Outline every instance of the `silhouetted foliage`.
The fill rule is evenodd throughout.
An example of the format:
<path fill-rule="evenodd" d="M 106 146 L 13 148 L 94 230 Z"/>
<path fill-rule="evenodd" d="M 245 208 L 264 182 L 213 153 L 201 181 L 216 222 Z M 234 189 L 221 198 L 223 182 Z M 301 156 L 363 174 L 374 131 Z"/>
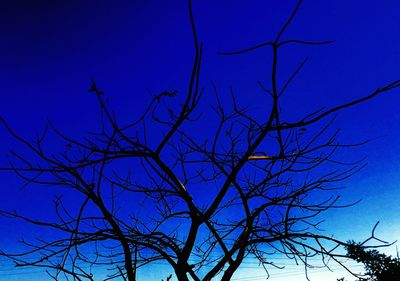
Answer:
<path fill-rule="evenodd" d="M 361 243 L 357 243 L 351 240 L 346 247 L 348 257 L 360 263 L 363 263 L 366 271 L 366 275 L 369 276 L 370 280 L 377 281 L 396 281 L 400 280 L 400 259 L 385 255 L 386 254 L 381 253 L 375 249 L 369 250 Z"/>
<path fill-rule="evenodd" d="M 346 242 L 321 233 L 319 215 L 332 208 L 347 207 L 338 203 L 339 197 L 329 192 L 338 188 L 337 183 L 347 179 L 362 168 L 362 163 L 347 163 L 334 158 L 335 152 L 342 147 L 352 147 L 336 140 L 337 132 L 330 133 L 331 120 L 326 119 L 341 110 L 366 101 L 400 86 L 399 80 L 376 88 L 361 98 L 340 105 L 311 112 L 295 119 L 285 120 L 282 97 L 287 93 L 288 87 L 305 64 L 305 60 L 287 77 L 281 78 L 277 70 L 282 56 L 281 47 L 291 45 L 325 45 L 331 42 L 281 39 L 300 7 L 300 0 L 286 22 L 272 41 L 221 55 L 236 55 L 262 48 L 270 48 L 272 55 L 269 77 L 257 83 L 267 98 L 260 100 L 264 110 L 262 116 L 257 116 L 242 106 L 238 97 L 231 93 L 231 107 L 226 106 L 216 88 L 214 105 L 206 108 L 209 117 L 214 113 L 215 122 L 208 122 L 206 135 L 199 134 L 197 124 L 203 121 L 192 114 L 197 110 L 204 91 L 200 83 L 202 45 L 198 39 L 190 1 L 188 1 L 194 46 L 194 59 L 186 90 L 165 91 L 154 97 L 142 115 L 135 120 L 119 120 L 106 101 L 107 93 L 99 89 L 93 79 L 89 90 L 97 100 L 101 111 L 99 119 L 100 130 L 81 139 L 70 138 L 50 124 L 50 129 L 60 137 L 59 144 L 66 148 L 62 153 L 49 152 L 41 137 L 32 143 L 16 133 L 2 116 L 0 120 L 12 137 L 27 148 L 34 156 L 28 156 L 22 152 L 10 151 L 15 161 L 1 170 L 12 171 L 32 185 L 47 185 L 62 192 L 66 188 L 74 193 L 75 209 L 58 196 L 54 201 L 56 219 L 52 221 L 34 218 L 12 211 L 0 211 L 1 215 L 22 220 L 35 225 L 53 230 L 55 234 L 32 242 L 23 241 L 22 253 L 0 253 L 13 260 L 18 267 L 43 267 L 53 279 L 94 280 L 92 267 L 108 265 L 109 279 L 136 280 L 137 269 L 161 261 L 168 264 L 178 280 L 230 280 L 245 259 L 257 259 L 267 272 L 269 266 L 276 266 L 270 257 L 278 253 L 307 269 L 312 266 L 312 257 L 320 257 L 325 267 L 330 259 L 341 264 L 342 254 L 336 250 L 341 246 L 350 246 Z M 181 106 L 168 106 L 168 101 L 180 98 Z M 146 206 L 148 212 L 139 212 Z"/>

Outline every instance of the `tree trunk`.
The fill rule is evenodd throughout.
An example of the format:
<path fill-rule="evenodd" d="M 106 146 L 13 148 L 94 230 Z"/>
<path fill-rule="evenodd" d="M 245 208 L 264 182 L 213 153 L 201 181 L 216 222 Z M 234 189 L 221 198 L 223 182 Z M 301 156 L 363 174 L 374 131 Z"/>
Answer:
<path fill-rule="evenodd" d="M 187 273 L 184 269 L 178 268 L 176 268 L 175 271 L 175 273 L 177 277 L 178 281 L 189 281 L 189 279 L 187 275 Z"/>

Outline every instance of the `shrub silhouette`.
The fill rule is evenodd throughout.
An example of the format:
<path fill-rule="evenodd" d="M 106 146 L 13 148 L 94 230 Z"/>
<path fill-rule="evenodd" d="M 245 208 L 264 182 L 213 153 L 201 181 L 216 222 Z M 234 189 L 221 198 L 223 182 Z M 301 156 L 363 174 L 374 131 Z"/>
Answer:
<path fill-rule="evenodd" d="M 367 250 L 367 247 L 363 246 L 363 243 L 357 243 L 351 240 L 349 244 L 346 248 L 348 257 L 358 262 L 359 263 L 363 263 L 366 271 L 365 275 L 369 278 L 366 280 L 377 281 L 396 281 L 400 280 L 400 258 L 398 257 L 387 256 L 386 254 L 381 253 L 375 249 L 371 250 Z M 344 281 L 344 278 L 342 278 L 337 281 Z M 363 277 L 358 280 L 365 280 Z"/>

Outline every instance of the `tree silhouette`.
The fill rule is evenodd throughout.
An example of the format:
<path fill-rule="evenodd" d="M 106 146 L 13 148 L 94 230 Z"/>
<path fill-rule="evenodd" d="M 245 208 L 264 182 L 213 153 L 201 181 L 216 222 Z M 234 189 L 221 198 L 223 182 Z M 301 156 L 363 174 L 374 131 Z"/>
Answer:
<path fill-rule="evenodd" d="M 381 253 L 374 249 L 369 251 L 362 243 L 355 243 L 354 241 L 350 241 L 349 245 L 346 246 L 348 257 L 360 263 L 364 264 L 367 276 L 369 276 L 370 280 L 377 281 L 395 281 L 399 279 L 400 273 L 400 262 L 399 258 L 394 258 Z"/>
<path fill-rule="evenodd" d="M 400 273 L 400 261 L 399 257 L 394 258 L 385 254 L 381 253 L 375 249 L 370 250 L 370 248 L 377 248 L 374 246 L 366 246 L 366 243 L 371 239 L 368 239 L 360 243 L 357 243 L 353 241 L 349 241 L 345 247 L 347 251 L 347 257 L 359 263 L 363 263 L 365 268 L 366 272 L 359 280 L 381 281 L 395 281 L 399 279 Z M 340 281 L 345 281 L 344 277 L 337 280 Z M 371 236 L 376 239 L 373 235 Z M 381 241 L 385 243 L 387 242 Z M 387 244 L 384 246 L 388 246 Z"/>
<path fill-rule="evenodd" d="M 102 129 L 79 140 L 69 137 L 50 124 L 51 130 L 57 134 L 66 150 L 59 154 L 50 153 L 43 144 L 43 137 L 32 143 L 22 137 L 0 116 L 0 121 L 12 136 L 32 153 L 33 157 L 11 150 L 14 160 L 10 167 L 2 167 L 3 171 L 12 171 L 30 184 L 51 186 L 61 190 L 67 188 L 75 193 L 74 202 L 80 202 L 80 206 L 72 208 L 58 196 L 54 201 L 56 221 L 43 221 L 17 212 L 1 211 L 3 216 L 19 219 L 54 231 L 54 235 L 33 242 L 23 241 L 24 251 L 17 253 L 1 252 L 19 267 L 39 267 L 45 269 L 55 279 L 96 280 L 92 268 L 106 264 L 111 269 L 108 279 L 136 280 L 137 269 L 161 261 L 168 263 L 178 280 L 230 280 L 245 259 L 256 258 L 264 268 L 275 265 L 269 258 L 278 252 L 307 268 L 311 266 L 310 257 L 319 256 L 326 266 L 329 259 L 341 263 L 338 247 L 352 245 L 321 232 L 318 228 L 320 214 L 334 207 L 347 207 L 338 203 L 339 196 L 331 196 L 330 190 L 337 188 L 336 184 L 352 176 L 362 167 L 362 163 L 349 164 L 334 160 L 334 153 L 340 148 L 350 146 L 336 141 L 337 133 L 329 134 L 333 115 L 340 110 L 359 104 L 400 86 L 399 80 L 380 87 L 360 98 L 334 107 L 310 113 L 295 121 L 285 120 L 282 116 L 282 97 L 307 60 L 302 62 L 286 80 L 279 78 L 277 71 L 281 48 L 288 45 L 326 45 L 331 41 L 282 40 L 283 35 L 290 25 L 302 2 L 298 2 L 294 10 L 274 39 L 242 50 L 222 53 L 221 55 L 237 55 L 261 48 L 270 48 L 273 54 L 268 87 L 259 81 L 260 89 L 270 95 L 270 99 L 259 101 L 265 104 L 265 113 L 260 119 L 240 105 L 239 98 L 232 93 L 231 98 L 233 106 L 228 109 L 215 88 L 215 103 L 209 113 L 216 112 L 215 123 L 210 125 L 210 135 L 198 135 L 195 125 L 202 121 L 194 115 L 205 90 L 200 85 L 202 46 L 198 39 L 190 0 L 188 2 L 195 54 L 187 90 L 180 108 L 163 106 L 174 99 L 178 99 L 183 91 L 165 91 L 154 97 L 140 118 L 132 121 L 120 121 L 106 102 L 107 94 L 100 90 L 93 79 L 89 90 L 97 99 L 101 112 L 99 119 Z M 152 129 L 163 134 L 160 138 L 150 139 L 159 135 L 148 133 Z"/>

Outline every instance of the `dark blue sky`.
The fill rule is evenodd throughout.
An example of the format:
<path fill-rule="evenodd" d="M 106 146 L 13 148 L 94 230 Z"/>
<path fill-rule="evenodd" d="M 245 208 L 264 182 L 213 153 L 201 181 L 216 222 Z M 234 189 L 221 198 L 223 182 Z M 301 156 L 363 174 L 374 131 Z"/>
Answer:
<path fill-rule="evenodd" d="M 0 4 L 0 114 L 22 135 L 32 139 L 43 129 L 47 118 L 69 135 L 77 137 L 98 127 L 98 108 L 94 97 L 87 92 L 92 76 L 105 92 L 112 106 L 123 119 L 137 116 L 153 96 L 166 89 L 176 89 L 183 94 L 187 86 L 194 52 L 187 10 L 186 1 L 90 1 L 40 1 L 2 0 Z M 400 78 L 400 21 L 398 14 L 400 3 L 394 0 L 380 1 L 343 0 L 331 1 L 306 0 L 284 37 L 289 39 L 334 40 L 334 44 L 320 47 L 288 46 L 283 52 L 279 72 L 283 80 L 305 56 L 310 56 L 309 62 L 293 84 L 284 100 L 284 117 L 291 120 L 323 105 L 328 107 L 360 97 L 387 83 Z M 399 158 L 400 91 L 397 90 L 340 113 L 334 126 L 342 129 L 341 139 L 345 142 L 372 140 L 368 145 L 342 153 L 343 157 L 354 158 L 368 156 L 366 168 L 347 183 L 348 189 L 342 192 L 345 202 L 363 198 L 359 205 L 346 210 L 332 212 L 324 228 L 338 232 L 338 236 L 349 239 L 368 236 L 368 232 L 377 220 L 381 221 L 380 235 L 389 240 L 397 239 L 400 234 L 400 223 L 397 215 L 400 211 Z M 206 90 L 202 105 L 203 109 L 212 102 L 211 82 L 215 83 L 221 95 L 227 95 L 231 86 L 243 102 L 262 113 L 261 94 L 256 82 L 268 79 L 271 53 L 267 48 L 239 56 L 219 57 L 218 52 L 236 50 L 272 39 L 289 15 L 296 1 L 288 0 L 283 1 L 193 0 L 193 6 L 200 39 L 204 45 L 202 83 Z M 12 175 L 2 173 L 0 208 L 19 209 L 42 215 L 48 208 L 44 203 L 52 197 L 47 189 L 15 191 L 21 183 Z M 8 247 L 18 234 L 27 230 L 18 224 L 0 220 L 0 242 Z M 9 147 L 14 145 L 1 128 L 0 150 L 3 164 Z M 49 146 L 57 150 L 57 143 L 51 142 Z M 198 132 L 209 129 L 205 124 Z"/>

